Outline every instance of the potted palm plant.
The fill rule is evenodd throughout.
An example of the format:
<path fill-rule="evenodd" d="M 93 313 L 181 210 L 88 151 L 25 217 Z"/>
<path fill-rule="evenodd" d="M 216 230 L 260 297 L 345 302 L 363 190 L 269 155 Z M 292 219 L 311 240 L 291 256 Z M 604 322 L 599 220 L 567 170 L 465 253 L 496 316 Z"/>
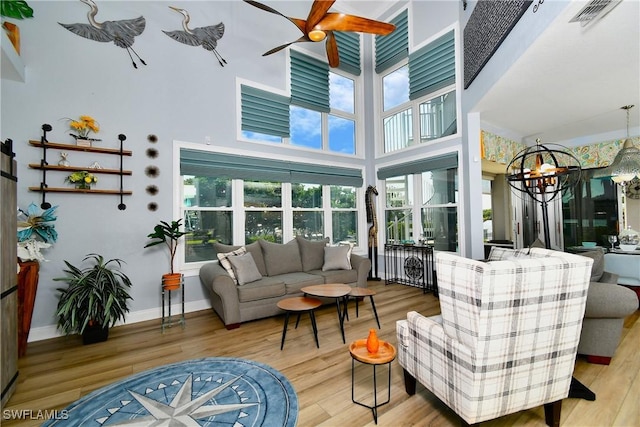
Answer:
<path fill-rule="evenodd" d="M 162 276 L 162 282 L 164 289 L 173 290 L 179 288 L 182 281 L 182 274 L 174 272 L 174 262 L 179 240 L 186 233 L 180 230 L 182 218 L 170 223 L 162 221 L 154 227 L 154 232 L 150 233 L 147 237 L 152 240 L 145 245 L 145 248 L 161 244 L 165 244 L 169 250 L 170 262 L 170 273 L 167 273 Z"/>
<path fill-rule="evenodd" d="M 109 328 L 115 325 L 118 320 L 124 320 L 126 314 L 129 310 L 127 306 L 127 300 L 132 299 L 128 292 L 132 282 L 121 269 L 123 261 L 119 259 L 104 260 L 103 256 L 96 254 L 88 254 L 82 261 L 93 261 L 93 266 L 81 269 L 64 260 L 68 268 L 64 271 L 68 276 L 52 279 L 58 281 L 65 281 L 69 286 L 65 288 L 56 288 L 60 293 L 56 314 L 58 318 L 57 327 L 67 335 L 75 333 L 82 334 L 84 344 L 105 341 L 108 337 Z"/>

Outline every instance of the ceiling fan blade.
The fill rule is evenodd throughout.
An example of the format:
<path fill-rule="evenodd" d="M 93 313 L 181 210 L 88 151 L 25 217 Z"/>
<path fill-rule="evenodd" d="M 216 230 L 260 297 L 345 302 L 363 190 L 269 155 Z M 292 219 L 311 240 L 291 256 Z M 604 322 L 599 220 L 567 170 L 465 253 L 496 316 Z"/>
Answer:
<path fill-rule="evenodd" d="M 328 31 L 327 34 L 326 48 L 327 56 L 330 67 L 338 67 L 339 63 L 339 55 L 336 37 L 332 31 Z"/>
<path fill-rule="evenodd" d="M 296 40 L 279 46 L 272 49 L 264 53 L 262 56 L 267 56 L 280 51 L 281 50 L 293 44 L 301 42 L 309 42 L 311 41 L 308 37 L 304 36 Z"/>
<path fill-rule="evenodd" d="M 301 32 L 306 33 L 306 21 L 301 19 L 289 17 L 274 9 L 269 6 L 263 4 L 256 1 L 250 0 L 243 0 L 247 3 L 255 7 L 268 12 L 281 16 L 287 19 L 297 26 Z"/>
<path fill-rule="evenodd" d="M 306 23 L 306 28 L 303 32 L 307 33 L 311 31 L 316 25 L 316 24 L 322 20 L 329 9 L 335 2 L 335 0 L 315 0 L 309 13 Z"/>
<path fill-rule="evenodd" d="M 351 15 L 346 15 L 334 13 L 327 13 L 325 17 L 314 26 L 317 28 L 326 31 L 332 30 L 350 32 L 359 32 L 383 35 L 387 35 L 395 30 L 395 25 L 362 17 Z"/>

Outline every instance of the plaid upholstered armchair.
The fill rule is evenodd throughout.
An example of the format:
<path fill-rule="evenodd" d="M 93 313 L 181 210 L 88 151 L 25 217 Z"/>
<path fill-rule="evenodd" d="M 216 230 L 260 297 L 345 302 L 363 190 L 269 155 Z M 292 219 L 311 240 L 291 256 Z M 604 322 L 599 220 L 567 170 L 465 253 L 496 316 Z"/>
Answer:
<path fill-rule="evenodd" d="M 405 386 L 409 394 L 415 394 L 416 379 L 460 416 L 464 424 L 473 424 L 544 404 L 547 425 L 559 425 L 562 399 L 568 397 L 584 313 L 592 259 L 571 254 L 534 248 L 513 253 L 511 259 L 486 263 L 443 252 L 436 254 L 436 267 L 440 296 L 441 316 L 425 317 L 415 312 L 407 313 L 407 319 L 397 322 L 398 359 L 405 372 Z"/>

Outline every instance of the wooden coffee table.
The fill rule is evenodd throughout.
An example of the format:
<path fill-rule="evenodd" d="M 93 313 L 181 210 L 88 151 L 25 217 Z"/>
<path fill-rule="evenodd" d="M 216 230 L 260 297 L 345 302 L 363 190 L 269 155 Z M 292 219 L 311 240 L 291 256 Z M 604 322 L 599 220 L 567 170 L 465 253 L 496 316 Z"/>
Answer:
<path fill-rule="evenodd" d="M 291 297 L 280 300 L 277 304 L 279 308 L 286 311 L 281 343 L 281 350 L 283 350 L 287 329 L 289 319 L 291 312 L 296 312 L 298 316 L 295 327 L 297 328 L 300 318 L 301 313 L 308 312 L 310 317 L 311 322 L 317 347 L 319 349 L 318 333 L 315 319 L 314 310 L 322 305 L 322 303 L 318 298 L 302 297 Z"/>
<path fill-rule="evenodd" d="M 374 422 L 377 424 L 377 408 L 390 402 L 391 380 L 391 363 L 396 357 L 396 350 L 393 345 L 385 341 L 380 340 L 379 349 L 377 353 L 369 353 L 366 345 L 367 339 L 361 339 L 351 343 L 349 349 L 352 359 L 352 402 L 371 409 L 374 418 Z M 372 365 L 373 369 L 373 392 L 374 402 L 373 407 L 362 402 L 355 400 L 355 360 L 364 364 Z M 378 403 L 377 394 L 376 367 L 387 364 L 388 374 L 388 378 L 387 397 L 385 402 Z"/>
<path fill-rule="evenodd" d="M 324 284 L 320 285 L 313 285 L 301 288 L 301 291 L 308 295 L 311 295 L 317 297 L 334 298 L 336 302 L 337 311 L 343 342 L 346 343 L 344 328 L 344 319 L 346 315 L 346 312 L 348 296 L 351 291 L 352 287 L 344 284 Z M 341 303 L 343 304 L 343 308 L 341 308 Z"/>

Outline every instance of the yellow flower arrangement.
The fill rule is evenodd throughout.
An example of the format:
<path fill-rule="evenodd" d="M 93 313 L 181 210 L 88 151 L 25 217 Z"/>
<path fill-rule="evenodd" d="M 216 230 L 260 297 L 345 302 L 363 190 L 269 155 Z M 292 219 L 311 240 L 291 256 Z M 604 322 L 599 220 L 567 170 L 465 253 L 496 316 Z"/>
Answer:
<path fill-rule="evenodd" d="M 75 138 L 87 138 L 91 132 L 98 133 L 100 129 L 98 122 L 92 117 L 87 115 L 81 115 L 78 120 L 69 119 L 69 127 L 77 133 L 77 135 L 71 134 Z"/>
<path fill-rule="evenodd" d="M 68 181 L 76 185 L 77 188 L 84 189 L 90 189 L 92 184 L 97 183 L 97 177 L 91 173 L 86 171 L 77 171 L 72 173 L 67 177 L 67 181 Z"/>

